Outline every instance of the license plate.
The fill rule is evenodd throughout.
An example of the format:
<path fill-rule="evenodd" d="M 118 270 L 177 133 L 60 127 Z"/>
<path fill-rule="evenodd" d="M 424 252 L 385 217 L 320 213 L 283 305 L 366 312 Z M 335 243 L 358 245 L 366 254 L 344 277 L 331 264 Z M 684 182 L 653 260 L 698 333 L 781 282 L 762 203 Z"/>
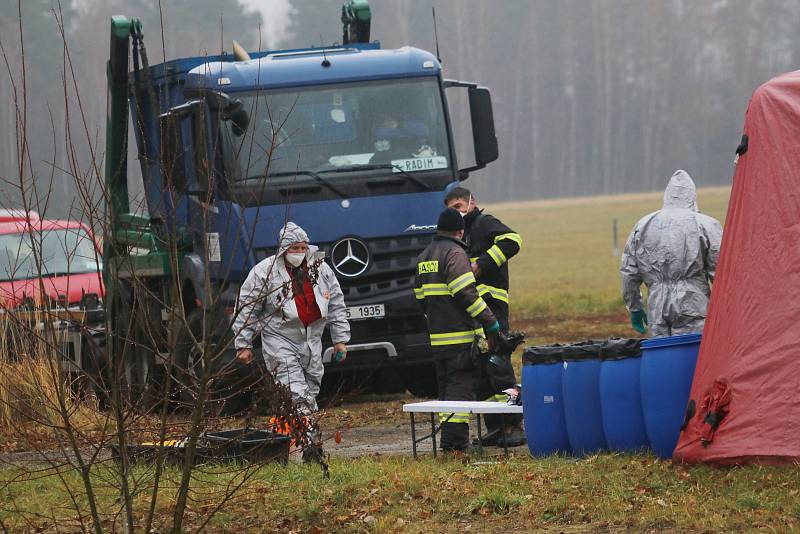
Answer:
<path fill-rule="evenodd" d="M 434 156 L 432 157 L 426 157 L 391 160 L 394 173 L 421 171 L 447 168 L 448 166 L 447 158 L 440 156 Z"/>
<path fill-rule="evenodd" d="M 375 319 L 385 317 L 385 306 L 382 304 L 377 304 L 373 305 L 369 305 L 348 307 L 346 309 L 347 320 L 352 320 Z"/>

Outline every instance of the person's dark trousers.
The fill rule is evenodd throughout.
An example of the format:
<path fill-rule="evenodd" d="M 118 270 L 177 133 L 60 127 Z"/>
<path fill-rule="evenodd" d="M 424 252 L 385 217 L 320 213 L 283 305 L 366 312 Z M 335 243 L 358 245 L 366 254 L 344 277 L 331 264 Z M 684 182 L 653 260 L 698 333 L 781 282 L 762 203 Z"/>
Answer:
<path fill-rule="evenodd" d="M 475 395 L 478 400 L 485 401 L 505 401 L 506 397 L 501 392 L 516 385 L 516 378 L 511 361 L 511 354 L 495 354 L 503 360 L 501 365 L 493 365 L 487 357 L 481 358 L 479 376 L 477 380 Z M 509 329 L 509 307 L 507 303 L 484 295 L 484 299 L 499 322 L 501 331 L 507 333 Z M 498 414 L 485 414 L 484 419 L 487 430 L 487 434 L 500 428 L 503 423 L 503 416 Z M 522 414 L 505 414 L 505 421 L 506 427 L 516 427 L 522 422 Z"/>
<path fill-rule="evenodd" d="M 474 396 L 475 378 L 476 371 L 472 358 L 472 345 L 463 344 L 446 347 L 434 347 L 434 353 L 439 390 L 439 400 L 455 400 L 468 401 L 475 400 Z M 466 451 L 469 443 L 469 413 L 439 413 L 441 427 L 441 448 L 446 451 Z"/>

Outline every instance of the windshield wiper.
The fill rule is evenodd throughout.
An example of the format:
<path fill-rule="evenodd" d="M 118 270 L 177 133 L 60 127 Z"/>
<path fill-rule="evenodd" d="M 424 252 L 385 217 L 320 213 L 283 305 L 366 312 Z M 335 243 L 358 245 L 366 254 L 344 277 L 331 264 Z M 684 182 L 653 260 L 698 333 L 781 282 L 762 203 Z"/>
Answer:
<path fill-rule="evenodd" d="M 346 196 L 343 192 L 328 181 L 323 178 L 316 172 L 308 170 L 299 170 L 295 171 L 288 171 L 277 173 L 269 173 L 265 178 L 265 179 L 298 175 L 305 175 L 312 178 L 321 185 L 328 188 L 342 198 L 346 198 Z"/>
<path fill-rule="evenodd" d="M 428 184 L 418 178 L 407 172 L 398 165 L 389 163 L 383 164 L 357 164 L 344 167 L 340 167 L 335 169 L 327 169 L 319 172 L 329 173 L 327 172 L 349 172 L 361 170 L 396 169 L 406 178 L 420 187 L 431 192 L 432 187 Z"/>

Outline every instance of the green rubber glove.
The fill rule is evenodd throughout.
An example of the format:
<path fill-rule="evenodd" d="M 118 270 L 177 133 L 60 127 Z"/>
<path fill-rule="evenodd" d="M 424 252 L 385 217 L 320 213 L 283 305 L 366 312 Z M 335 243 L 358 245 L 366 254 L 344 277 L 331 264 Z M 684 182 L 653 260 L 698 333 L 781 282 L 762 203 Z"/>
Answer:
<path fill-rule="evenodd" d="M 630 318 L 632 326 L 636 331 L 642 334 L 646 333 L 648 320 L 646 313 L 642 310 L 638 310 L 630 312 Z"/>
<path fill-rule="evenodd" d="M 487 335 L 490 334 L 494 334 L 498 332 L 499 332 L 500 328 L 499 322 L 495 321 L 492 325 L 484 329 L 484 331 Z"/>

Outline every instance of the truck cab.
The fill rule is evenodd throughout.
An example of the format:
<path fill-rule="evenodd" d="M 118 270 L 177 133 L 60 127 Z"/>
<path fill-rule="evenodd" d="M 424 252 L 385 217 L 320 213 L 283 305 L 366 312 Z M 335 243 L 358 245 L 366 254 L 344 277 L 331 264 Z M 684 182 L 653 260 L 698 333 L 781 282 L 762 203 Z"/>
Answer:
<path fill-rule="evenodd" d="M 207 306 L 220 297 L 231 310 L 242 282 L 254 265 L 276 252 L 279 230 L 288 220 L 299 224 L 325 253 L 343 288 L 352 331 L 347 362 L 335 369 L 342 372 L 393 366 L 401 370 L 412 393 L 431 395 L 437 393 L 432 371 L 421 374 L 418 366 L 431 363 L 425 316 L 412 295 L 417 256 L 432 239 L 447 186 L 498 157 L 489 92 L 476 84 L 443 80 L 440 61 L 431 53 L 412 47 L 387 50 L 362 35 L 359 41 L 324 47 L 181 59 L 135 71 L 130 84 L 130 112 L 138 121 L 136 132 L 149 216 L 184 234 L 189 247 L 182 257 L 183 301 L 188 306 Z M 445 88 L 468 91 L 476 165 L 459 169 Z M 329 366 L 333 355 L 329 345 L 322 358 Z"/>

